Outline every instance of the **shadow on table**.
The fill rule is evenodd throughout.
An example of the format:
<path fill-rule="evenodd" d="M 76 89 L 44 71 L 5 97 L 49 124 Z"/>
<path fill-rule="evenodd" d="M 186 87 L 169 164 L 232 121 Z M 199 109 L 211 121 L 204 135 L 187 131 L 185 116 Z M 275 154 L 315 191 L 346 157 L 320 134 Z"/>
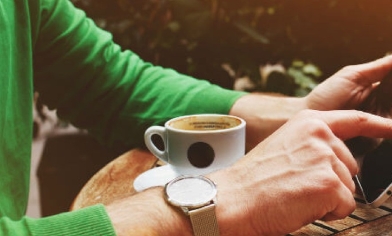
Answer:
<path fill-rule="evenodd" d="M 74 134 L 65 134 L 48 138 L 44 148 L 37 172 L 39 183 L 39 187 L 41 206 L 41 212 L 42 216 L 47 216 L 63 212 L 69 211 L 72 202 L 80 190 L 89 179 L 100 169 L 106 164 L 119 155 L 119 153 L 104 147 L 88 134 L 80 133 Z"/>

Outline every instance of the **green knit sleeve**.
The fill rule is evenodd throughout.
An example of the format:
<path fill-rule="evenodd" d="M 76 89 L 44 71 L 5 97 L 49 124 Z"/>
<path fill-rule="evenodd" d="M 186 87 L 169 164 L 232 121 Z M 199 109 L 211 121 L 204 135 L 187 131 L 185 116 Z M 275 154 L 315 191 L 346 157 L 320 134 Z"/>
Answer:
<path fill-rule="evenodd" d="M 96 236 L 100 235 L 105 236 L 114 236 L 116 235 L 104 208 L 102 205 L 97 205 L 89 207 L 77 211 L 64 213 L 52 216 L 36 219 L 25 217 L 17 221 L 14 221 L 5 217 L 0 218 L 0 235 L 15 235 L 38 236 Z"/>
<path fill-rule="evenodd" d="M 122 49 L 112 41 L 111 35 L 95 26 L 94 22 L 86 17 L 84 12 L 75 9 L 69 1 L 55 0 L 41 0 L 43 4 L 42 8 L 40 32 L 35 47 L 35 85 L 45 103 L 51 108 L 56 109 L 60 117 L 71 121 L 74 125 L 88 129 L 93 134 L 103 142 L 115 148 L 126 149 L 143 145 L 143 134 L 146 128 L 155 124 L 160 124 L 173 117 L 195 113 L 228 113 L 232 105 L 243 93 L 222 88 L 204 81 L 180 74 L 172 70 L 159 67 L 145 62 L 131 51 Z"/>

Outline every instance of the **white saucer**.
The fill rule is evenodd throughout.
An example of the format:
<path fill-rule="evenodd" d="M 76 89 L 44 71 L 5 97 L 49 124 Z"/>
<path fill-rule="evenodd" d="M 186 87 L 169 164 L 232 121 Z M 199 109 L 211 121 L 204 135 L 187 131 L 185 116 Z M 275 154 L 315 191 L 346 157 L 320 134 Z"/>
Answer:
<path fill-rule="evenodd" d="M 141 174 L 135 179 L 133 184 L 134 188 L 137 192 L 139 192 L 151 187 L 159 186 L 163 186 L 170 181 L 175 178 L 179 176 L 180 176 L 180 174 L 174 171 L 171 165 L 165 165 L 163 166 L 157 167 L 149 170 Z"/>

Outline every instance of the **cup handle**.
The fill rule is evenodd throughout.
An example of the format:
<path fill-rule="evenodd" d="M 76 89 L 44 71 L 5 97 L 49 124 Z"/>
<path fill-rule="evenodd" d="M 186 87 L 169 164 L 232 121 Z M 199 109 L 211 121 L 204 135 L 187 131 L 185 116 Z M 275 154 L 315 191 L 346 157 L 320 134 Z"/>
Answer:
<path fill-rule="evenodd" d="M 156 156 L 156 157 L 165 162 L 168 163 L 168 159 L 166 153 L 166 149 L 167 145 L 166 140 L 166 132 L 164 127 L 160 126 L 151 126 L 145 131 L 144 138 L 145 143 L 150 152 Z M 164 144 L 164 148 L 165 150 L 161 150 L 156 147 L 152 140 L 152 135 L 159 135 L 162 139 Z"/>

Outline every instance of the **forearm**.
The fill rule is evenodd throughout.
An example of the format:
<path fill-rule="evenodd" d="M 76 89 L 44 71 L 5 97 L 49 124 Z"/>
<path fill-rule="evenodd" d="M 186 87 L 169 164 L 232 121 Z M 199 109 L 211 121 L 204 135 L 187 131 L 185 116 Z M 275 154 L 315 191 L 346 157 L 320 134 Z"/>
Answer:
<path fill-rule="evenodd" d="M 189 219 L 185 215 L 184 213 L 166 203 L 162 187 L 159 187 L 150 189 L 125 199 L 114 202 L 106 207 L 108 214 L 111 219 L 116 232 L 118 236 L 127 235 L 158 235 L 162 236 L 167 235 L 192 235 L 192 231 Z"/>
<path fill-rule="evenodd" d="M 171 205 L 165 200 L 164 191 L 162 187 L 155 187 L 131 196 L 127 198 L 123 198 L 106 206 L 106 209 L 111 220 L 116 233 L 119 236 L 137 235 L 160 236 L 173 236 L 171 235 L 193 236 L 193 231 L 190 222 L 190 218 L 183 213 L 180 209 Z M 242 174 L 237 170 L 225 171 L 221 171 L 208 175 L 212 180 L 217 183 L 218 192 L 216 210 L 216 215 L 221 235 L 237 235 L 243 226 L 244 232 L 248 232 L 248 224 L 243 224 L 238 227 L 237 217 L 244 218 L 248 212 L 239 208 L 233 193 L 240 192 L 241 185 L 232 186 L 235 179 L 236 174 Z"/>
<path fill-rule="evenodd" d="M 252 93 L 238 99 L 232 107 L 229 114 L 241 117 L 247 121 L 247 148 L 248 150 L 252 148 L 271 134 L 276 130 L 295 114 L 299 111 L 305 109 L 306 105 L 304 99 L 302 98 L 258 93 Z"/>
<path fill-rule="evenodd" d="M 40 34 L 46 37 L 38 38 L 35 47 L 34 85 L 44 103 L 51 109 L 56 109 L 60 118 L 70 121 L 73 125 L 87 130 L 103 143 L 116 149 L 122 151 L 138 146 L 143 146 L 143 133 L 151 125 L 162 124 L 171 118 L 183 115 L 198 113 L 221 113 L 226 114 L 236 99 L 244 94 L 243 92 L 223 89 L 206 81 L 202 81 L 186 75 L 145 62 L 138 56 L 130 50 L 122 50 L 119 45 L 114 43 L 110 34 L 99 29 L 91 19 L 86 18 L 84 13 L 74 8 L 70 1 L 50 0 L 44 0 L 42 14 L 46 20 L 42 22 Z"/>

